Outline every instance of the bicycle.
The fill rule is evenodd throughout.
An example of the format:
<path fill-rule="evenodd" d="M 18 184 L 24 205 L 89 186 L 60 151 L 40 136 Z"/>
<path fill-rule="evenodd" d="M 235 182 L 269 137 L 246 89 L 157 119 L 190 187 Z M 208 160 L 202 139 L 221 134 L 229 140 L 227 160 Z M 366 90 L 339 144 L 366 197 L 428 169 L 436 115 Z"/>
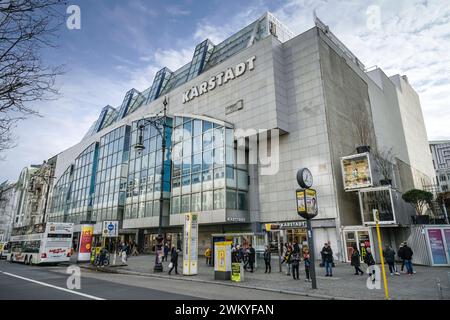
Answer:
<path fill-rule="evenodd" d="M 110 263 L 110 253 L 106 254 L 101 265 L 101 255 L 96 256 L 93 263 L 95 267 L 96 266 L 102 266 L 100 267 L 108 266 Z"/>

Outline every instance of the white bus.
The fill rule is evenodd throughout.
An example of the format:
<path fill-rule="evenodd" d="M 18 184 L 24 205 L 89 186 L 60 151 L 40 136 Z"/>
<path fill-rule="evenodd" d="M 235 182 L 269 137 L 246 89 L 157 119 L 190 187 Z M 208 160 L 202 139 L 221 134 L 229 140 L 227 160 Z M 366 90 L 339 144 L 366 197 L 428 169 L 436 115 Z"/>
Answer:
<path fill-rule="evenodd" d="M 72 251 L 73 223 L 56 223 L 48 222 L 46 223 L 23 227 L 13 229 L 9 245 L 8 253 L 6 253 L 6 259 L 11 262 L 21 262 L 29 265 L 36 264 L 42 264 L 46 263 L 53 264 L 69 261 Z"/>

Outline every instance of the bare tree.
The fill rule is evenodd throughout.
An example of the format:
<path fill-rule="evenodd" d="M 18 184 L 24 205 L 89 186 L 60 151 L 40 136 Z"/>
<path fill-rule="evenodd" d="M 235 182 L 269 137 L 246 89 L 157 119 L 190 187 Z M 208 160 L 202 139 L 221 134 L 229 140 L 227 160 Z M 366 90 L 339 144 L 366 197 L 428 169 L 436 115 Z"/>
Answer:
<path fill-rule="evenodd" d="M 390 149 L 382 150 L 376 150 L 374 156 L 375 161 L 380 172 L 385 180 L 392 180 L 393 169 L 393 165 L 395 160 L 395 155 L 393 152 L 392 148 L 388 148 Z"/>
<path fill-rule="evenodd" d="M 44 63 L 41 57 L 42 48 L 55 47 L 59 29 L 64 21 L 64 16 L 60 8 L 64 4 L 62 0 L 0 0 L 0 152 L 15 146 L 13 136 L 11 132 L 17 122 L 31 115 L 39 115 L 38 111 L 33 109 L 30 104 L 37 101 L 53 99 L 57 96 L 58 91 L 55 87 L 56 76 L 62 74 L 62 66 L 49 66 Z"/>
<path fill-rule="evenodd" d="M 372 126 L 369 119 L 367 114 L 363 110 L 363 106 L 353 111 L 352 116 L 353 126 L 354 132 L 358 142 L 359 146 L 369 146 L 371 141 L 371 130 Z"/>

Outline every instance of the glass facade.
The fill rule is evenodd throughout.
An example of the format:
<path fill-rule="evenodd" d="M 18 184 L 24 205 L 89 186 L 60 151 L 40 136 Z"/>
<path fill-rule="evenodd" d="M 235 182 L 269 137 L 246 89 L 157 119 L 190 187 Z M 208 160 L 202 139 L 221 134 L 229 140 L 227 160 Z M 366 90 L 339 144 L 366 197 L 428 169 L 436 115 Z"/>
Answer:
<path fill-rule="evenodd" d="M 123 185 L 126 184 L 126 169 L 128 164 L 129 144 L 129 135 L 130 129 L 128 125 L 117 128 L 100 138 L 98 162 L 96 170 L 94 170 L 95 176 L 95 188 L 93 200 L 92 221 L 116 220 L 121 219 L 121 212 L 123 211 L 125 191 Z"/>
<path fill-rule="evenodd" d="M 248 176 L 245 166 L 239 168 L 236 164 L 233 129 L 210 121 L 186 117 L 174 117 L 174 124 L 172 159 L 172 183 L 171 214 L 180 214 L 191 212 L 207 211 L 224 209 L 247 210 Z"/>
<path fill-rule="evenodd" d="M 154 216 L 159 216 L 161 191 L 162 160 L 163 156 L 162 147 L 162 133 L 165 132 L 166 146 L 164 165 L 163 190 L 164 198 L 169 199 L 170 189 L 170 163 L 172 127 L 172 118 L 166 118 L 166 127 L 164 131 L 162 126 L 157 127 L 147 123 L 143 129 L 143 140 L 144 150 L 140 153 L 133 148 L 138 138 L 138 122 L 133 122 L 131 130 L 131 143 L 129 149 L 130 156 L 127 176 L 126 189 L 126 194 L 125 219 L 133 219 Z"/>

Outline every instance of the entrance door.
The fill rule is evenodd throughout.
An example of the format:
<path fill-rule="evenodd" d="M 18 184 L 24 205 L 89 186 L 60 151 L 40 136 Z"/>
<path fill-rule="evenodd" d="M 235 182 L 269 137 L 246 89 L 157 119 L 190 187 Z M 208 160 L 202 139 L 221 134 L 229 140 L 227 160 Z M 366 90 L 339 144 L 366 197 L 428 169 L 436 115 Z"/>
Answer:
<path fill-rule="evenodd" d="M 350 262 L 353 251 L 353 247 L 356 245 L 360 253 L 361 261 L 363 261 L 366 254 L 366 249 L 371 247 L 371 243 L 370 238 L 369 231 L 361 230 L 356 230 L 354 231 L 345 231 L 345 238 L 347 258 L 347 262 Z"/>

